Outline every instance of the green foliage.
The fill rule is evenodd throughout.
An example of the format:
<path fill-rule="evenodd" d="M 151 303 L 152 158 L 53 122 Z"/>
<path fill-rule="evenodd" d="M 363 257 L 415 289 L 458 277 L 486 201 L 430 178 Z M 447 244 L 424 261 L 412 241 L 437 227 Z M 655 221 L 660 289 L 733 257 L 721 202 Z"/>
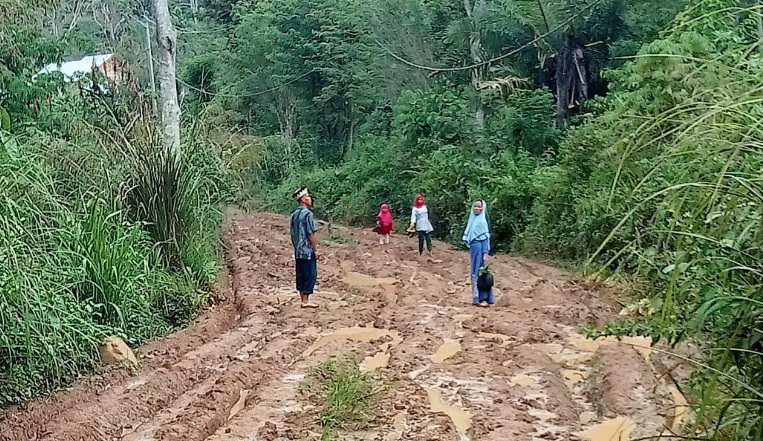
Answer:
<path fill-rule="evenodd" d="M 505 97 L 494 93 L 490 96 L 483 92 L 482 100 L 489 103 L 486 107 L 488 118 L 486 126 L 486 145 L 494 147 L 496 151 L 508 149 L 521 149 L 535 156 L 541 156 L 556 153 L 561 133 L 555 126 L 555 122 L 553 118 L 554 110 L 554 100 L 552 94 L 548 90 L 542 89 L 517 90 Z"/>
<path fill-rule="evenodd" d="M 646 283 L 657 312 L 648 322 L 611 326 L 606 333 L 645 333 L 674 344 L 689 337 L 706 341 L 708 359 L 695 374 L 692 387 L 703 400 L 697 423 L 716 427 L 708 433 L 716 439 L 753 440 L 763 436 L 760 401 L 763 389 L 760 320 L 763 315 L 761 300 L 761 180 L 757 177 L 763 161 L 760 142 L 761 89 L 757 81 L 763 67 L 758 50 L 745 44 L 758 38 L 755 30 L 735 24 L 744 12 L 734 9 L 735 2 L 713 1 L 700 2 L 681 14 L 673 31 L 640 49 L 639 58 L 610 74 L 612 92 L 600 105 L 599 115 L 570 132 L 561 148 L 560 163 L 537 171 L 541 178 L 531 221 L 521 240 L 525 249 L 574 260 L 586 260 L 588 265 L 638 274 Z"/>
<path fill-rule="evenodd" d="M 472 201 L 483 198 L 487 204 L 493 230 L 495 247 L 506 249 L 515 234 L 524 228 L 526 213 L 533 201 L 527 195 L 528 178 L 537 161 L 525 153 L 515 154 L 504 152 L 480 159 L 474 158 L 461 148 L 453 147 L 446 147 L 435 152 L 425 168 L 415 177 L 413 187 L 427 195 L 428 206 L 439 220 L 439 227 L 444 235 L 453 243 L 460 243 Z"/>
<path fill-rule="evenodd" d="M 149 285 L 149 280 L 157 277 L 150 268 L 151 245 L 139 228 L 120 226 L 119 211 L 107 216 L 99 205 L 88 207 L 63 203 L 56 193 L 56 182 L 51 179 L 43 159 L 14 139 L 4 138 L 1 150 L 3 201 L 0 217 L 4 230 L 1 262 L 3 278 L 0 304 L 2 331 L 0 374 L 0 404 L 19 401 L 73 380 L 81 369 L 93 367 L 99 337 L 112 332 L 127 336 L 132 343 L 161 334 L 162 320 L 148 320 L 151 297 L 162 293 Z"/>
<path fill-rule="evenodd" d="M 221 206 L 240 194 L 225 154 L 233 150 L 228 133 L 223 141 L 209 128 L 213 123 L 195 125 L 184 132 L 183 156 L 172 162 L 155 149 L 158 137 L 143 113 L 149 109 L 142 91 L 115 90 L 105 94 L 65 82 L 61 73 L 35 76 L 45 65 L 107 50 L 131 61 L 133 73 L 143 76 L 145 46 L 135 48 L 130 42 L 143 43 L 144 31 L 138 20 L 144 18 L 145 2 L 138 0 L 110 0 L 87 2 L 0 0 L 0 227 L 4 233 L 0 237 L 0 407 L 43 395 L 65 386 L 98 364 L 98 347 L 104 336 L 118 335 L 134 346 L 186 325 L 208 301 L 209 285 L 215 281 L 219 267 Z M 186 78 L 204 90 L 202 102 L 211 101 L 217 73 L 212 54 L 185 65 Z M 214 47 L 220 40 L 213 38 L 194 47 Z"/>
<path fill-rule="evenodd" d="M 58 90 L 57 86 L 45 81 L 29 84 L 29 77 L 49 62 L 58 61 L 62 56 L 63 44 L 44 37 L 39 29 L 24 20 L 4 20 L 0 17 L 0 68 L 0 107 L 15 118 L 21 118 L 29 114 L 33 103 L 40 102 L 53 95 Z"/>
<path fill-rule="evenodd" d="M 216 277 L 220 214 L 218 207 L 231 190 L 215 186 L 214 178 L 227 180 L 213 151 L 201 153 L 189 145 L 187 158 L 179 166 L 186 178 L 174 182 L 175 195 L 181 195 L 191 224 L 180 223 L 174 204 L 157 204 L 141 206 L 146 219 L 160 219 L 168 231 L 183 237 L 182 242 L 172 237 L 175 247 L 160 246 L 150 225 L 134 221 L 119 190 L 138 169 L 150 176 L 168 176 L 161 163 L 146 163 L 126 153 L 130 150 L 109 141 L 98 146 L 87 133 L 87 127 L 82 127 L 77 143 L 62 141 L 35 129 L 11 137 L 0 134 L 0 225 L 4 232 L 0 244 L 0 406 L 29 399 L 67 384 L 98 363 L 98 347 L 103 337 L 117 334 L 132 346 L 163 335 L 188 322 L 207 301 L 208 286 Z M 152 188 L 150 180 L 133 180 L 129 188 L 144 195 L 148 189 L 157 190 L 160 201 L 164 188 Z M 182 267 L 161 265 L 181 259 Z"/>
<path fill-rule="evenodd" d="M 194 57 L 187 61 L 185 65 L 184 80 L 201 102 L 208 102 L 213 96 L 215 92 L 215 74 L 217 70 L 216 65 L 216 58 L 214 54 L 205 53 Z"/>
<path fill-rule="evenodd" d="M 508 248 L 514 237 L 524 229 L 533 198 L 530 194 L 530 177 L 541 159 L 531 153 L 555 148 L 555 139 L 559 136 L 548 113 L 541 119 L 539 110 L 551 106 L 548 93 L 525 91 L 493 103 L 503 111 L 487 114 L 487 127 L 499 127 L 514 120 L 516 129 L 511 132 L 496 133 L 491 139 L 495 149 L 477 147 L 470 129 L 473 123 L 467 109 L 468 98 L 446 89 L 431 92 L 413 91 L 404 93 L 393 126 L 393 137 L 377 136 L 364 136 L 340 167 L 317 170 L 303 168 L 297 169 L 272 187 L 264 187 L 268 208 L 286 212 L 293 207 L 288 195 L 296 188 L 305 184 L 315 196 L 316 214 L 339 222 L 370 225 L 374 223 L 381 203 L 388 202 L 400 225 L 407 225 L 414 194 L 424 193 L 435 223 L 436 235 L 459 244 L 472 199 L 483 198 L 488 202 L 497 247 Z M 542 148 L 529 141 L 534 136 L 551 142 Z M 535 122 L 531 126 L 521 123 L 522 118 Z"/>
<path fill-rule="evenodd" d="M 641 0 L 636 2 L 559 0 L 541 3 L 531 0 L 464 2 L 445 0 L 343 1 L 332 0 L 244 1 L 202 1 L 202 24 L 196 15 L 188 23 L 210 35 L 203 38 L 180 37 L 188 57 L 181 61 L 190 90 L 204 101 L 235 111 L 233 125 L 264 137 L 277 134 L 286 139 L 296 139 L 320 164 L 332 166 L 345 160 L 363 134 L 390 134 L 390 123 L 394 118 L 406 127 L 401 133 L 414 140 L 422 137 L 453 145 L 478 141 L 498 150 L 503 142 L 524 147 L 536 155 L 555 150 L 558 135 L 546 131 L 546 120 L 553 120 L 553 101 L 545 101 L 545 86 L 556 96 L 572 95 L 571 107 L 580 108 L 577 98 L 582 92 L 560 77 L 557 61 L 565 50 L 565 42 L 573 40 L 585 55 L 586 97 L 605 92 L 606 83 L 598 79 L 601 68 L 618 63 L 611 55 L 633 55 L 642 40 L 654 38 L 684 3 Z M 431 73 L 413 65 L 456 67 L 495 57 L 519 46 L 528 46 L 516 54 L 483 68 Z M 535 109 L 535 115 L 516 115 L 497 104 L 521 88 L 531 89 L 512 98 L 522 102 L 508 107 Z M 476 120 L 481 106 L 502 116 L 493 120 L 493 127 L 483 127 Z M 192 115 L 204 110 L 194 98 L 185 104 Z M 532 45 L 530 41 L 552 29 L 556 30 Z M 436 75 L 438 94 L 428 93 Z M 400 112 L 420 119 L 400 121 Z M 542 133 L 533 133 L 533 128 L 539 125 Z M 203 78 L 213 78 L 202 88 Z M 191 16 L 178 13 L 182 20 Z"/>
<path fill-rule="evenodd" d="M 240 91 L 239 108 L 255 114 L 249 124 L 271 133 L 278 131 L 286 137 L 295 137 L 299 128 L 307 138 L 316 138 L 315 152 L 322 160 L 334 163 L 348 153 L 358 128 L 374 106 L 373 97 L 377 94 L 378 78 L 373 59 L 378 58 L 378 49 L 368 38 L 365 1 L 340 2 L 333 0 L 258 1 L 253 7 L 238 7 L 234 44 L 239 49 L 231 56 L 236 87 Z"/>
<path fill-rule="evenodd" d="M 224 23 L 229 23 L 233 18 L 233 12 L 239 0 L 201 0 L 199 3 L 204 15 L 206 15 L 217 21 Z"/>
<path fill-rule="evenodd" d="M 294 172 L 277 187 L 267 193 L 267 202 L 269 207 L 278 211 L 286 211 L 293 208 L 293 202 L 289 197 L 293 190 L 303 185 L 307 186 L 314 195 L 315 208 L 319 216 L 342 222 L 357 223 L 366 223 L 375 222 L 379 206 L 385 202 L 389 203 L 393 211 L 400 214 L 410 205 L 410 192 L 407 187 L 411 180 L 410 174 L 401 169 L 394 145 L 387 138 L 370 136 L 361 140 L 342 167 L 312 171 L 299 170 Z"/>
<path fill-rule="evenodd" d="M 0 130 L 9 131 L 10 131 L 11 127 L 11 122 L 9 113 L 4 109 L 5 108 L 0 107 Z"/>
<path fill-rule="evenodd" d="M 420 90 L 406 91 L 402 94 L 398 103 L 398 115 L 394 121 L 394 126 L 399 134 L 404 137 L 409 144 L 421 146 L 432 143 L 441 144 L 445 143 L 452 144 L 463 142 L 472 136 L 473 128 L 473 122 L 471 118 L 467 99 L 462 91 L 457 89 L 442 88 L 432 92 L 427 92 Z M 426 154 L 427 150 L 419 153 Z"/>

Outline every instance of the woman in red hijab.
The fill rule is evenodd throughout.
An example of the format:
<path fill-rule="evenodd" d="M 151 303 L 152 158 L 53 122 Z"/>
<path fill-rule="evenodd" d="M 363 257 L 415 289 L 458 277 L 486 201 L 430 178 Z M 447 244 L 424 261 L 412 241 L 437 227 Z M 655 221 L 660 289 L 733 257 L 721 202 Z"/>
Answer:
<path fill-rule="evenodd" d="M 379 241 L 381 245 L 389 244 L 390 238 L 391 233 L 393 228 L 393 218 L 388 204 L 383 203 L 380 208 L 377 219 L 377 223 L 379 234 Z"/>
<path fill-rule="evenodd" d="M 419 242 L 419 256 L 423 253 L 425 242 L 429 255 L 430 260 L 432 257 L 432 241 L 431 236 L 434 229 L 429 219 L 429 213 L 423 195 L 418 194 L 415 198 L 411 214 L 409 232 L 417 231 Z"/>

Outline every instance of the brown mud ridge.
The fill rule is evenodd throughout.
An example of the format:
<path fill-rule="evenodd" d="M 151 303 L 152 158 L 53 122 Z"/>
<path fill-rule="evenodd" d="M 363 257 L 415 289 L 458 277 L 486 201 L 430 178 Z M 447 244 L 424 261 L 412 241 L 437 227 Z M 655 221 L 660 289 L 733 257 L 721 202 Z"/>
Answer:
<path fill-rule="evenodd" d="M 319 309 L 301 309 L 293 289 L 293 263 L 286 216 L 233 214 L 231 218 L 229 269 L 230 299 L 206 312 L 192 327 L 135 350 L 141 364 L 136 372 L 109 368 L 50 398 L 6 410 L 0 417 L 0 441 L 77 441 L 160 441 L 313 440 L 320 437 L 316 408 L 298 390 L 309 369 L 327 359 L 352 352 L 366 358 L 360 366 L 391 385 L 371 426 L 361 432 L 339 431 L 339 440 L 560 440 L 624 441 L 667 431 L 684 413 L 673 405 L 679 396 L 655 370 L 657 353 L 648 349 L 648 341 L 586 341 L 578 330 L 579 323 L 600 323 L 617 313 L 602 295 L 583 289 L 562 271 L 526 260 L 500 256 L 490 262 L 496 277 L 496 307 L 480 308 L 471 306 L 468 282 L 468 255 L 436 242 L 436 264 L 417 260 L 414 240 L 396 236 L 388 253 L 379 249 L 373 232 L 341 228 L 339 233 L 349 240 L 323 244 L 316 299 Z"/>

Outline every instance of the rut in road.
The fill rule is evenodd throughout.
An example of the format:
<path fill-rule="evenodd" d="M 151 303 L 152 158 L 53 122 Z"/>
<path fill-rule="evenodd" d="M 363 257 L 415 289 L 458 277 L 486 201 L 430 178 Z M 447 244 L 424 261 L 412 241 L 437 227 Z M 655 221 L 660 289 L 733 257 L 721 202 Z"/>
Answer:
<path fill-rule="evenodd" d="M 228 265 L 229 299 L 206 312 L 192 327 L 136 350 L 141 363 L 136 373 L 109 368 L 50 398 L 6 410 L 0 420 L 0 441 L 160 440 L 165 441 L 311 440 L 321 438 L 316 406 L 300 389 L 309 370 L 328 359 L 353 353 L 364 359 L 363 367 L 387 389 L 367 427 L 359 431 L 339 430 L 336 440 L 590 440 L 631 439 L 665 432 L 685 416 L 680 393 L 665 382 L 658 353 L 650 351 L 646 339 L 587 341 L 577 330 L 580 323 L 601 323 L 617 311 L 602 296 L 578 286 L 565 272 L 533 262 L 504 256 L 494 257 L 490 265 L 496 275 L 496 307 L 472 307 L 468 279 L 468 255 L 436 242 L 436 264 L 417 260 L 414 241 L 397 235 L 387 253 L 380 249 L 372 232 L 345 228 L 320 233 L 322 244 L 315 310 L 301 309 L 293 285 L 293 263 L 287 216 L 231 214 Z"/>

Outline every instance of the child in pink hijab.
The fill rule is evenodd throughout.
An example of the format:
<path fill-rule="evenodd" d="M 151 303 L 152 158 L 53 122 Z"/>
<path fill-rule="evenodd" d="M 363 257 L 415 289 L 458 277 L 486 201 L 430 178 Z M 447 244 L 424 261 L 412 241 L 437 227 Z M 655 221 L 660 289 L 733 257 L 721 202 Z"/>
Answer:
<path fill-rule="evenodd" d="M 388 204 L 383 203 L 380 208 L 377 219 L 377 223 L 379 234 L 379 242 L 382 246 L 386 244 L 388 245 L 390 241 L 390 237 L 393 227 L 393 218 Z"/>

